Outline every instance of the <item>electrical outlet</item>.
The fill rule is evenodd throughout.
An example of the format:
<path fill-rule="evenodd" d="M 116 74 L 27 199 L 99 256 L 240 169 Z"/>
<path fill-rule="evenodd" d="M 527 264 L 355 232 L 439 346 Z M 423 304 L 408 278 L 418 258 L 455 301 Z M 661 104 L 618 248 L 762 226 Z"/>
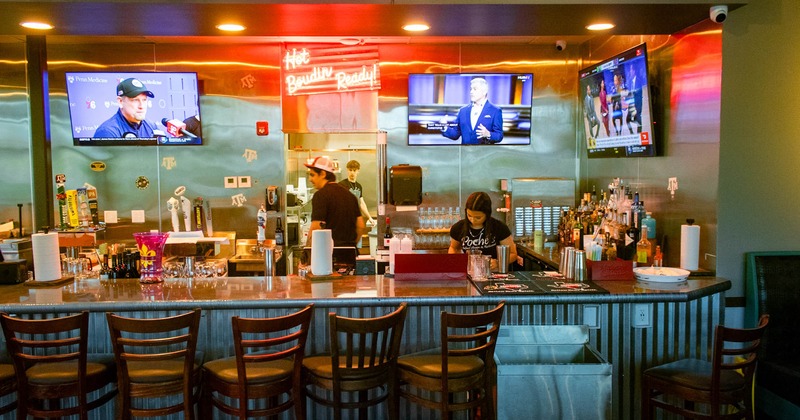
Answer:
<path fill-rule="evenodd" d="M 635 327 L 640 328 L 651 327 L 650 304 L 642 303 L 638 303 L 633 305 L 633 314 L 632 325 Z"/>

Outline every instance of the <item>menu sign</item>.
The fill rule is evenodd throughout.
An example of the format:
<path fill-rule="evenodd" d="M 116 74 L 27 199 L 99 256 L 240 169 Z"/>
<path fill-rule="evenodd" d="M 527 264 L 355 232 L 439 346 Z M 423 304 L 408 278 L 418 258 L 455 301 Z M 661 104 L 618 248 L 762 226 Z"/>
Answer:
<path fill-rule="evenodd" d="M 288 96 L 294 96 L 327 93 L 337 93 L 380 89 L 380 72 L 377 46 L 346 46 L 311 48 L 286 46 L 283 56 L 282 73 L 285 92 Z"/>

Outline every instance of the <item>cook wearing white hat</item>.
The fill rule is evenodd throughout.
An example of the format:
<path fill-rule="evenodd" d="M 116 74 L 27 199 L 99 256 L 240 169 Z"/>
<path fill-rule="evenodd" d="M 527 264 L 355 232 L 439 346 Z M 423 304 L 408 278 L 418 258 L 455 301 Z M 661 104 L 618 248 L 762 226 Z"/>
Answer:
<path fill-rule="evenodd" d="M 368 232 L 356 198 L 352 193 L 336 182 L 337 163 L 325 156 L 320 156 L 309 160 L 303 165 L 309 168 L 308 175 L 308 180 L 316 190 L 311 200 L 312 206 L 311 221 L 306 246 L 311 246 L 312 232 L 317 229 L 331 229 L 334 246 L 355 246 L 361 236 Z"/>

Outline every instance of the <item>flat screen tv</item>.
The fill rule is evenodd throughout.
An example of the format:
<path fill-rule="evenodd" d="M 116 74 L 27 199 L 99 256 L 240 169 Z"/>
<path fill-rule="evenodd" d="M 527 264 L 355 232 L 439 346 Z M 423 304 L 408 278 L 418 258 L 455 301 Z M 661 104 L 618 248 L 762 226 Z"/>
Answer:
<path fill-rule="evenodd" d="M 66 87 L 74 146 L 146 145 L 199 145 L 203 143 L 200 121 L 198 77 L 196 73 L 185 72 L 66 72 Z"/>
<path fill-rule="evenodd" d="M 531 109 L 533 93 L 533 75 L 528 73 L 442 74 L 409 74 L 408 85 L 408 144 L 412 146 L 451 145 L 529 145 L 531 141 Z M 482 89 L 488 89 L 485 102 L 480 99 Z M 477 99 L 477 107 L 471 104 Z"/>
<path fill-rule="evenodd" d="M 630 157 L 647 157 L 656 156 L 656 142 L 651 101 L 651 84 L 648 78 L 648 61 L 646 43 L 637 46 L 579 71 L 579 90 L 582 128 L 589 158 Z"/>

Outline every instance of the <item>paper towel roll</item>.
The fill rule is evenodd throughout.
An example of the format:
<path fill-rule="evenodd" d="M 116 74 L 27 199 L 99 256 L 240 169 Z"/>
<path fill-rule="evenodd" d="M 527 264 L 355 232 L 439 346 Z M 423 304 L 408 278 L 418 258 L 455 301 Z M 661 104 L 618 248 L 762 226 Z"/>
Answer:
<path fill-rule="evenodd" d="M 52 281 L 61 279 L 61 266 L 58 234 L 54 232 L 45 234 L 41 233 L 32 234 L 32 249 L 34 264 L 34 277 L 36 281 Z"/>
<path fill-rule="evenodd" d="M 332 274 L 332 260 L 333 246 L 332 233 L 330 229 L 320 229 L 312 231 L 311 264 L 311 273 L 318 276 Z"/>
<path fill-rule="evenodd" d="M 680 258 L 680 268 L 690 271 L 698 269 L 700 238 L 700 226 L 696 225 L 681 225 L 681 235 Z"/>

